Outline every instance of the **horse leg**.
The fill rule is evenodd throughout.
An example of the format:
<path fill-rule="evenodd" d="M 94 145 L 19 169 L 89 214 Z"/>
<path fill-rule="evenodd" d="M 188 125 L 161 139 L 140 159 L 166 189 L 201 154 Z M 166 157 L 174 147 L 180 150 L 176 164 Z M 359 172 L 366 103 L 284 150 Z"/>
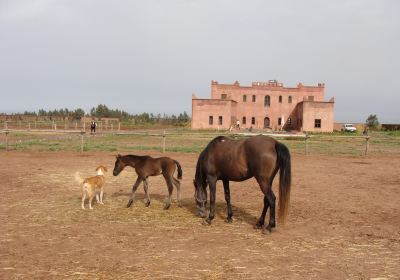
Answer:
<path fill-rule="evenodd" d="M 257 229 L 261 229 L 263 226 L 265 222 L 265 219 L 266 213 L 268 209 L 269 205 L 268 200 L 266 196 L 264 196 L 264 205 L 261 216 L 260 217 L 258 221 L 254 227 Z"/>
<path fill-rule="evenodd" d="M 260 187 L 260 188 L 264 195 L 264 204 L 262 212 L 260 217 L 258 221 L 255 226 L 255 228 L 259 229 L 262 228 L 265 222 L 265 219 L 266 213 L 270 205 L 267 196 L 268 187 L 267 180 L 261 177 L 256 178 L 256 179 Z"/>
<path fill-rule="evenodd" d="M 131 207 L 131 206 L 133 202 L 135 197 L 135 193 L 138 187 L 143 180 L 143 178 L 139 177 L 138 177 L 135 183 L 132 188 L 132 193 L 130 198 L 126 207 L 128 208 Z"/>
<path fill-rule="evenodd" d="M 271 185 L 266 195 L 266 197 L 270 206 L 270 218 L 268 226 L 266 228 L 270 233 L 275 226 L 276 226 L 275 217 L 275 202 L 276 198 L 272 190 Z"/>
<path fill-rule="evenodd" d="M 230 193 L 229 182 L 228 180 L 224 180 L 223 182 L 225 198 L 227 206 L 227 222 L 232 222 L 232 218 L 233 214 L 230 202 Z"/>
<path fill-rule="evenodd" d="M 173 183 L 175 186 L 177 190 L 177 202 L 179 207 L 182 207 L 181 196 L 180 181 L 175 178 L 173 178 Z"/>
<path fill-rule="evenodd" d="M 214 219 L 215 213 L 215 208 L 216 190 L 216 178 L 210 177 L 208 177 L 208 181 L 210 189 L 210 211 L 209 216 L 206 220 L 206 223 L 211 224 L 212 220 Z"/>
<path fill-rule="evenodd" d="M 81 208 L 84 209 L 85 209 L 84 203 L 86 198 L 86 193 L 85 190 L 82 194 L 82 199 Z"/>
<path fill-rule="evenodd" d="M 148 179 L 146 178 L 143 182 L 145 194 L 146 196 L 145 202 L 145 206 L 148 207 L 150 204 L 150 196 L 148 190 Z"/>
<path fill-rule="evenodd" d="M 167 184 L 168 190 L 168 198 L 164 207 L 165 210 L 169 209 L 172 203 L 172 197 L 173 189 L 172 176 L 166 177 L 168 176 L 164 176 L 165 180 Z"/>

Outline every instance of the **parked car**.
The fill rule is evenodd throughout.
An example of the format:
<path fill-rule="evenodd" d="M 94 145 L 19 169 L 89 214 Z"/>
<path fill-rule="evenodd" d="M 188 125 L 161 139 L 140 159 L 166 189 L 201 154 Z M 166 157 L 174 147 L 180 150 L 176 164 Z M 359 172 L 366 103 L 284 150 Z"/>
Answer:
<path fill-rule="evenodd" d="M 353 124 L 347 123 L 342 125 L 342 129 L 340 130 L 347 132 L 355 132 L 357 131 L 356 127 Z"/>

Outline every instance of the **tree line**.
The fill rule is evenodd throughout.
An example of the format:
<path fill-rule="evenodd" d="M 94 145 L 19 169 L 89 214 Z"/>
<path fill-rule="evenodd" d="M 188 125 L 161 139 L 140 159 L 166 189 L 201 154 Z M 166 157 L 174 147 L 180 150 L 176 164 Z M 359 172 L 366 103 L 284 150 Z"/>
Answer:
<path fill-rule="evenodd" d="M 155 123 L 178 124 L 184 125 L 191 120 L 189 116 L 185 111 L 177 115 L 173 114 L 169 115 L 164 113 L 165 114 L 158 114 L 156 115 L 152 113 L 130 114 L 125 111 L 117 109 L 112 109 L 104 104 L 100 104 L 90 110 L 90 113 L 86 114 L 86 117 L 101 118 L 118 118 L 122 122 L 133 122 L 139 124 L 151 124 Z M 41 116 L 56 117 L 67 118 L 71 120 L 79 120 L 85 116 L 85 112 L 82 108 L 78 108 L 70 111 L 67 107 L 63 109 L 59 109 L 49 110 L 40 109 L 39 111 L 25 111 L 22 115 L 31 116 Z"/>

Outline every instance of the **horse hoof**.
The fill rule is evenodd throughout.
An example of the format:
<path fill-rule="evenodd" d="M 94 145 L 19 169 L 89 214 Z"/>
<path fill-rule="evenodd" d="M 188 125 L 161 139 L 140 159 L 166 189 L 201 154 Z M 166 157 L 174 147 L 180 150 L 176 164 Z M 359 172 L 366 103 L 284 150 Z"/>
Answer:
<path fill-rule="evenodd" d="M 164 206 L 164 210 L 168 210 L 169 209 L 171 205 L 169 204 L 167 204 Z"/>
<path fill-rule="evenodd" d="M 228 217 L 226 221 L 228 223 L 232 223 L 233 221 L 232 217 Z"/>
<path fill-rule="evenodd" d="M 207 218 L 208 219 L 203 220 L 202 224 L 207 226 L 211 225 L 211 220 Z"/>
<path fill-rule="evenodd" d="M 272 232 L 272 228 L 269 224 L 268 226 L 264 227 L 262 231 L 263 234 L 271 234 Z"/>
<path fill-rule="evenodd" d="M 145 202 L 145 207 L 149 207 L 150 205 L 150 201 L 146 201 L 148 202 Z"/>
<path fill-rule="evenodd" d="M 254 229 L 260 229 L 264 226 L 262 224 L 258 223 L 257 222 L 254 226 Z"/>

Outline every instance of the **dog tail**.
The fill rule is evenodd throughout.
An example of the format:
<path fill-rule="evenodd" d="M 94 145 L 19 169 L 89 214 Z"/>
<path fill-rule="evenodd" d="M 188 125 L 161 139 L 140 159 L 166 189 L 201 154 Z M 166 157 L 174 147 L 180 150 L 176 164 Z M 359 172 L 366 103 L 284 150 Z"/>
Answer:
<path fill-rule="evenodd" d="M 75 175 L 75 180 L 79 183 L 77 184 L 82 185 L 84 181 L 84 179 L 80 176 L 79 172 L 76 172 Z"/>

